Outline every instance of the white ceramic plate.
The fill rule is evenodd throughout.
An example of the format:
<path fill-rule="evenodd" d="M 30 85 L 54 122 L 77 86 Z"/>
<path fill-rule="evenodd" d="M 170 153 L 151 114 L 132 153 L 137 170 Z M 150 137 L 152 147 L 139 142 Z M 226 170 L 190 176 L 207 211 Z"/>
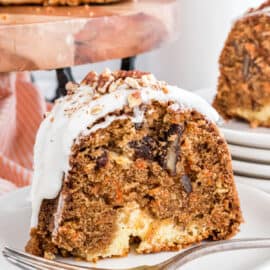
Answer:
<path fill-rule="evenodd" d="M 247 146 L 251 147 L 255 147 L 267 149 L 270 149 L 270 128 L 250 128 L 249 124 L 245 122 L 242 122 L 238 120 L 231 120 L 220 124 L 220 126 L 222 131 L 226 139 L 229 143 Z M 194 92 L 199 95 L 205 99 L 211 104 L 213 100 L 215 94 L 215 90 L 211 89 L 202 89 Z"/>
<path fill-rule="evenodd" d="M 246 160 L 264 163 L 266 164 L 270 164 L 270 150 L 261 149 L 257 148 L 252 148 L 243 146 L 228 144 L 232 157 L 238 159 L 242 160 Z"/>
<path fill-rule="evenodd" d="M 256 177 L 269 179 L 270 177 L 270 165 L 266 165 L 257 163 L 248 162 L 236 160 L 235 159 L 232 161 L 233 167 L 233 171 L 238 174 L 246 176 L 252 176 Z"/>
<path fill-rule="evenodd" d="M 30 214 L 30 203 L 26 200 L 29 196 L 29 188 L 25 188 L 11 193 L 10 194 L 0 198 L 0 203 L 1 207 L 0 214 L 0 250 L 5 244 L 22 250 L 28 238 Z M 262 191 L 246 185 L 238 184 L 238 188 L 245 222 L 241 227 L 241 231 L 236 238 L 253 237 L 266 237 L 270 236 L 270 195 Z M 233 251 L 210 255 L 196 260 L 181 268 L 181 270 L 216 270 L 218 265 L 218 270 L 250 270 L 261 264 L 265 261 L 270 258 L 269 249 L 257 250 Z M 175 252 L 170 253 L 166 252 L 162 253 L 149 255 L 138 255 L 132 254 L 125 258 L 121 258 L 102 260 L 95 264 L 89 264 L 73 261 L 72 262 L 80 265 L 84 265 L 107 268 L 108 267 L 118 269 L 148 264 L 151 265 L 162 261 L 176 254 Z M 13 270 L 17 269 L 15 266 L 11 265 L 4 259 L 0 252 L 0 270 Z"/>
<path fill-rule="evenodd" d="M 270 178 L 268 179 L 263 179 L 252 177 L 247 177 L 236 175 L 234 175 L 235 181 L 239 184 L 243 184 L 252 186 L 265 192 L 270 193 Z"/>

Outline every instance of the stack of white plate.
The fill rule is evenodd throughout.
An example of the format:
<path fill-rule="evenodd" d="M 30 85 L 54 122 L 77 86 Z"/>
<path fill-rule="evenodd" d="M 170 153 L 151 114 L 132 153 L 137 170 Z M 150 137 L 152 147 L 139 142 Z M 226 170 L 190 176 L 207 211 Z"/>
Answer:
<path fill-rule="evenodd" d="M 231 121 L 220 123 L 220 128 L 226 138 L 233 160 L 233 169 L 237 180 L 243 182 L 251 184 L 270 192 L 270 128 L 251 128 L 248 123 L 235 120 L 231 120 Z M 208 89 L 203 89 L 195 92 L 211 103 L 215 94 L 215 91 Z"/>

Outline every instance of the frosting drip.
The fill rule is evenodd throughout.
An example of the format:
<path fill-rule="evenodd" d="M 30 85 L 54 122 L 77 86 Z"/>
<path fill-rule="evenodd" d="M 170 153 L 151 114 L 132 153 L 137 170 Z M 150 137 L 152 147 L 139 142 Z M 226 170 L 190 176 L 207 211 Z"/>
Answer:
<path fill-rule="evenodd" d="M 130 117 L 132 122 L 137 123 L 143 121 L 143 114 L 136 105 L 138 93 L 139 97 L 141 103 L 148 103 L 154 100 L 162 102 L 173 101 L 176 105 L 171 108 L 180 109 L 195 109 L 203 114 L 210 120 L 216 122 L 219 118 L 218 113 L 204 100 L 198 96 L 192 93 L 173 86 L 166 86 L 166 91 L 149 87 L 140 87 L 140 90 L 131 87 L 127 88 L 120 85 L 114 92 L 104 94 L 94 98 L 95 94 L 92 87 L 85 85 L 81 85 L 73 94 L 62 98 L 57 101 L 54 107 L 42 123 L 39 129 L 34 150 L 34 170 L 31 195 L 32 207 L 32 212 L 31 227 L 36 227 L 38 222 L 38 216 L 41 204 L 43 199 L 52 199 L 57 196 L 61 188 L 64 175 L 68 173 L 69 169 L 69 160 L 72 146 L 80 136 L 88 135 L 100 129 L 105 128 L 117 119 L 123 119 L 129 116 L 108 116 L 108 114 L 120 109 L 127 105 L 133 108 L 134 113 L 134 117 Z M 97 120 L 105 118 L 103 122 L 93 125 Z"/>

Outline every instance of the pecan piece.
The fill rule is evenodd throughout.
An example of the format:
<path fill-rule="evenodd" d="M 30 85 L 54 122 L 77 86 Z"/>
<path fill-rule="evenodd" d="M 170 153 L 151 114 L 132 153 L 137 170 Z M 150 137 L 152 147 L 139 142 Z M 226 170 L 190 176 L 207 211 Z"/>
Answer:
<path fill-rule="evenodd" d="M 165 167 L 169 172 L 172 176 L 176 174 L 176 163 L 177 165 L 180 149 L 180 140 L 184 129 L 182 125 L 179 125 L 173 124 L 170 128 L 167 133 L 167 137 L 168 142 L 167 147 L 167 152 L 165 160 Z"/>
<path fill-rule="evenodd" d="M 244 57 L 243 64 L 243 76 L 245 81 L 247 81 L 247 80 L 249 76 L 249 71 L 251 63 L 252 60 L 250 59 L 249 55 L 246 54 Z"/>
<path fill-rule="evenodd" d="M 191 181 L 188 175 L 183 175 L 181 178 L 181 182 L 184 189 L 187 194 L 190 194 L 192 191 L 192 186 Z"/>

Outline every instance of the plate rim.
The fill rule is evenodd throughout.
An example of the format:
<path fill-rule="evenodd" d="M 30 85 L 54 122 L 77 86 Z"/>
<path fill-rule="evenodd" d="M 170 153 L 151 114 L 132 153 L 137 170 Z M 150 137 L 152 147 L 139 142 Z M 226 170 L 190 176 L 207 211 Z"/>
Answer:
<path fill-rule="evenodd" d="M 245 146 L 236 144 L 228 143 L 228 146 L 231 154 L 233 158 L 243 160 L 241 161 L 249 162 L 253 162 L 264 165 L 270 165 L 270 150 L 252 147 Z"/>
<path fill-rule="evenodd" d="M 270 177 L 270 165 L 268 164 L 262 164 L 251 162 L 245 162 L 247 161 L 233 159 L 232 162 L 233 170 L 235 173 L 239 173 L 242 174 L 247 177 L 253 177 L 258 178 L 269 179 Z M 251 172 L 240 169 L 238 168 L 242 166 L 246 166 L 250 168 Z M 253 169 L 251 168 L 254 168 L 254 174 L 252 173 Z M 259 171 L 261 173 L 257 174 L 259 173 L 255 173 Z M 235 167 L 235 166 L 240 166 L 236 168 Z M 234 164 L 237 163 L 238 163 L 238 165 Z M 262 172 L 263 170 L 263 174 Z"/>
<path fill-rule="evenodd" d="M 266 143 L 261 143 L 261 141 L 267 141 L 270 135 L 270 127 L 269 130 L 269 134 L 265 133 L 255 132 L 252 133 L 244 131 L 231 129 L 230 128 L 219 125 L 219 127 L 223 134 L 224 134 L 227 141 L 235 144 L 239 144 L 245 146 L 255 147 L 263 149 L 270 149 L 270 141 L 269 139 L 269 143 L 265 144 Z M 210 102 L 210 94 L 212 99 L 217 91 L 213 88 L 209 87 L 210 88 L 204 88 L 195 90 L 194 93 L 198 95 L 202 98 L 206 100 L 211 106 L 213 102 Z M 234 119 L 227 121 L 223 120 L 227 123 L 234 121 L 234 122 L 248 126 L 249 126 L 249 124 L 243 121 L 243 122 L 238 121 Z M 256 137 L 255 142 L 254 140 L 254 136 Z M 252 143 L 249 142 L 252 141 Z"/>

